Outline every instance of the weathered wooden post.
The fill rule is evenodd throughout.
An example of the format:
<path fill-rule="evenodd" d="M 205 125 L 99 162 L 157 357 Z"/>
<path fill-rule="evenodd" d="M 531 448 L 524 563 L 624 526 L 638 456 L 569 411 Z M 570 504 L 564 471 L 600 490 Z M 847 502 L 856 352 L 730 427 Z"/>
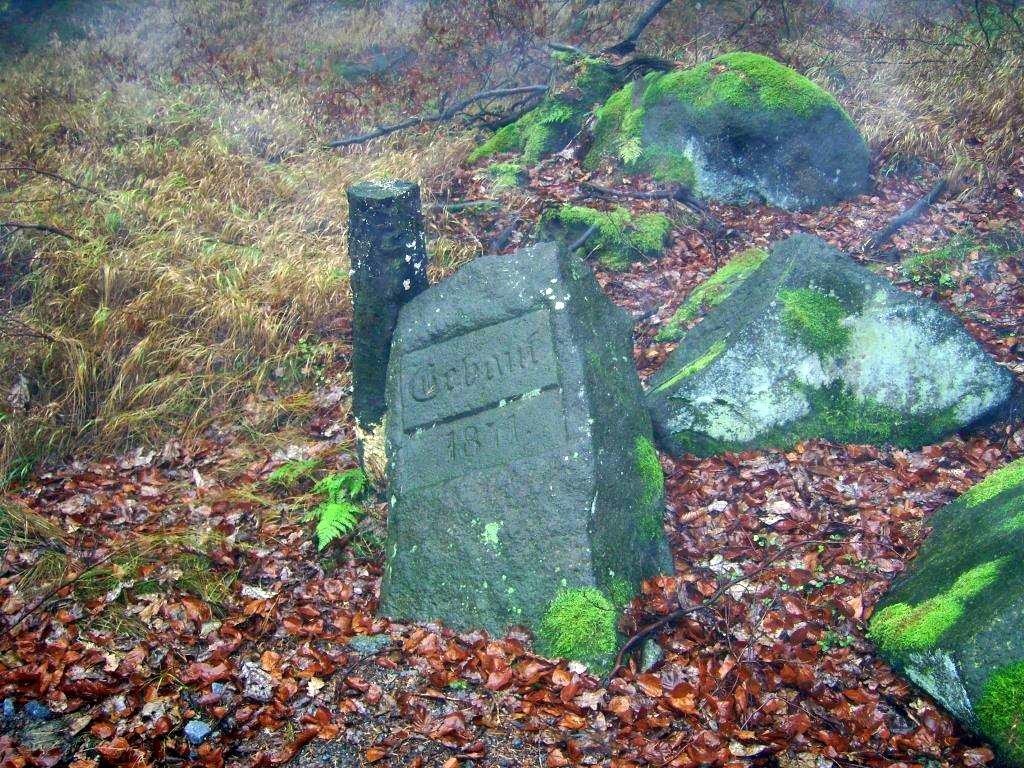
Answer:
<path fill-rule="evenodd" d="M 351 284 L 353 300 L 353 408 L 359 453 L 365 470 L 375 485 L 382 488 L 386 475 L 383 422 L 386 415 L 385 386 L 392 336 L 401 306 L 427 287 L 427 258 L 418 184 L 406 181 L 371 181 L 355 184 L 348 189 L 349 215 L 348 249 L 351 265 Z"/>

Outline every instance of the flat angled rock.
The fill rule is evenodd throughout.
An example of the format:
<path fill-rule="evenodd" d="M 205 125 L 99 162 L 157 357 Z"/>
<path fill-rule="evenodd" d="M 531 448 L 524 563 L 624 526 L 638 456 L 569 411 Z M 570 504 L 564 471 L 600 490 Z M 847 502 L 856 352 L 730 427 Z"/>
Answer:
<path fill-rule="evenodd" d="M 544 244 L 507 256 L 486 256 L 469 263 L 448 280 L 423 292 L 402 308 L 391 351 L 387 387 L 391 506 L 380 610 L 389 616 L 422 621 L 440 620 L 457 629 L 482 628 L 499 633 L 522 624 L 538 633 L 543 651 L 606 666 L 616 645 L 615 624 L 620 610 L 638 590 L 641 579 L 672 568 L 662 527 L 663 481 L 632 356 L 632 325 L 629 317 L 602 294 L 590 270 L 578 259 L 560 255 L 552 244 Z"/>
<path fill-rule="evenodd" d="M 669 453 L 705 455 L 763 447 L 787 448 L 799 441 L 816 436 L 843 443 L 893 444 L 917 448 L 993 416 L 1011 397 L 1014 382 L 1009 372 L 995 363 L 957 319 L 935 303 L 900 290 L 817 238 L 799 234 L 779 243 L 754 271 L 738 273 L 740 281 L 715 297 L 719 303 L 689 332 L 650 383 L 647 399 L 660 443 Z"/>
<path fill-rule="evenodd" d="M 1002 765 L 1024 766 L 1024 536 L 1024 458 L 993 473 L 931 517 L 932 533 L 907 571 L 875 608 L 868 632 L 884 657 L 905 677 L 919 686 L 969 729 L 979 733 L 994 745 Z"/>

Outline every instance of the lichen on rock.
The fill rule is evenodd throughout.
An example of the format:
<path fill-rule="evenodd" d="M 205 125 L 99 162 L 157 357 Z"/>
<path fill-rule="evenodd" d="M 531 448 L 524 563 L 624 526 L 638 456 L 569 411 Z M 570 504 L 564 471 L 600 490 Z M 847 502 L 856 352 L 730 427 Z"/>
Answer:
<path fill-rule="evenodd" d="M 703 455 L 761 447 L 787 448 L 806 438 L 822 437 L 836 441 L 920 447 L 993 415 L 1012 394 L 1012 378 L 989 357 L 958 320 L 933 303 L 901 291 L 816 238 L 800 234 L 781 243 L 744 279 L 740 279 L 686 335 L 661 370 L 651 378 L 648 399 L 659 441 L 669 453 Z"/>
<path fill-rule="evenodd" d="M 634 215 L 624 208 L 618 207 L 605 211 L 565 203 L 560 207 L 548 209 L 542 216 L 538 227 L 541 239 L 553 239 L 566 247 L 592 227 L 596 230 L 584 247 L 607 268 L 615 270 L 626 269 L 632 262 L 658 257 L 664 248 L 671 229 L 671 223 L 667 216 L 661 213 L 650 213 Z"/>

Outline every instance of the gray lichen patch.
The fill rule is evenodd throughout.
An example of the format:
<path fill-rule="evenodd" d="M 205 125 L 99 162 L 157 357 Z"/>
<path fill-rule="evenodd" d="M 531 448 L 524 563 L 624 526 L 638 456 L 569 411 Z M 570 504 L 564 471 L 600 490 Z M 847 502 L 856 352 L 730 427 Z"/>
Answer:
<path fill-rule="evenodd" d="M 994 363 L 958 320 L 933 303 L 902 292 L 817 239 L 800 234 L 778 245 L 770 256 L 685 336 L 677 349 L 651 381 L 648 397 L 659 439 L 670 452 L 706 454 L 756 447 L 788 447 L 808 437 L 823 437 L 841 442 L 890 443 L 916 447 L 982 420 L 1011 396 L 1012 378 Z"/>

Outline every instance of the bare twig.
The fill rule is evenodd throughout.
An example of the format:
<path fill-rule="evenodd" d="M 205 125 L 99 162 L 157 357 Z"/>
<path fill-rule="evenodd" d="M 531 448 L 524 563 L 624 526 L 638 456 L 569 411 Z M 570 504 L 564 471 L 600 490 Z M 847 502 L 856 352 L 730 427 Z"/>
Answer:
<path fill-rule="evenodd" d="M 0 167 L 0 171 L 8 171 L 29 172 L 62 182 L 74 188 L 96 195 L 103 194 L 99 190 L 80 184 L 66 177 L 51 171 L 44 170 L 33 166 L 21 165 L 6 165 Z"/>
<path fill-rule="evenodd" d="M 359 144 L 409 128 L 428 123 L 441 122 L 453 118 L 468 107 L 480 101 L 527 94 L 542 95 L 550 88 L 546 85 L 528 85 L 482 91 L 459 101 L 447 108 L 435 113 L 417 115 L 396 123 L 379 127 L 370 132 L 329 142 L 324 146 L 328 148 L 339 148 Z"/>
<path fill-rule="evenodd" d="M 893 219 L 884 227 L 876 232 L 868 239 L 863 248 L 864 252 L 868 253 L 876 251 L 888 242 L 902 227 L 918 218 L 932 206 L 945 191 L 949 183 L 949 179 L 945 177 L 936 182 L 926 195 L 917 200 L 912 206 Z"/>
<path fill-rule="evenodd" d="M 613 45 L 603 49 L 603 53 L 619 55 L 624 55 L 635 50 L 639 37 L 659 13 L 669 4 L 672 0 L 655 0 L 639 18 L 630 32 L 624 39 Z"/>
<path fill-rule="evenodd" d="M 580 248 L 597 232 L 598 228 L 597 224 L 592 224 L 567 248 L 568 252 L 572 253 Z"/>
<path fill-rule="evenodd" d="M 751 572 L 732 579 L 722 585 L 711 595 L 701 603 L 683 608 L 679 608 L 642 627 L 626 641 L 617 655 L 615 665 L 608 674 L 606 679 L 613 677 L 623 666 L 626 656 L 648 638 L 689 615 L 705 609 L 715 603 L 733 587 L 743 582 L 751 580 L 770 568 L 776 563 L 793 552 L 808 546 L 832 543 L 815 540 L 810 540 L 793 544 L 778 551 Z"/>
<path fill-rule="evenodd" d="M 13 220 L 9 221 L 0 221 L 0 227 L 12 229 L 19 229 L 39 231 L 60 236 L 75 241 L 79 241 L 79 238 L 61 229 L 51 225 L 43 224 L 38 224 Z"/>

